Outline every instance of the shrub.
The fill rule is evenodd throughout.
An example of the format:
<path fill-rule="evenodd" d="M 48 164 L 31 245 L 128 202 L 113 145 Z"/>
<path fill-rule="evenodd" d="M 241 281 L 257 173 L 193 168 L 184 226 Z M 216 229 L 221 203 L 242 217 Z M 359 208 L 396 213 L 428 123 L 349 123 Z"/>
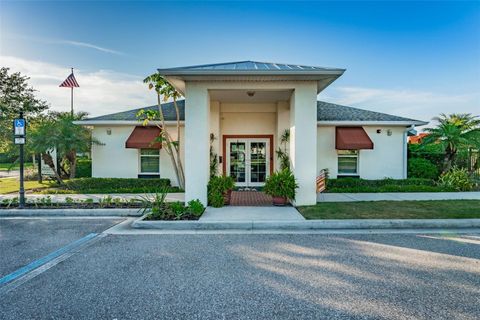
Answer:
<path fill-rule="evenodd" d="M 130 179 L 126 178 L 80 178 L 64 181 L 67 189 L 81 193 L 154 193 L 163 188 L 168 188 L 168 192 L 174 192 L 179 190 L 170 186 L 170 179 L 138 179 L 134 178 Z"/>
<path fill-rule="evenodd" d="M 87 178 L 91 177 L 92 173 L 92 163 L 91 159 L 79 159 L 77 160 L 76 173 L 76 178 Z"/>
<path fill-rule="evenodd" d="M 142 214 L 149 211 L 145 218 L 147 220 L 195 220 L 199 218 L 205 209 L 202 203 L 198 200 L 191 200 L 186 207 L 183 202 L 176 202 L 168 203 L 165 201 L 168 189 L 163 189 L 151 196 L 145 196 L 141 197 L 142 209 L 141 207 Z"/>
<path fill-rule="evenodd" d="M 201 200 L 195 199 L 197 200 L 192 200 L 188 202 L 188 211 L 193 215 L 197 217 L 200 217 L 203 213 L 205 211 L 205 207 L 204 206 L 200 201 Z"/>
<path fill-rule="evenodd" d="M 326 189 L 327 192 L 338 193 L 375 192 L 427 192 L 450 191 L 453 191 L 449 188 L 437 185 L 434 180 L 421 178 L 397 179 L 368 180 L 355 178 L 340 178 L 338 179 L 328 179 Z"/>
<path fill-rule="evenodd" d="M 440 176 L 438 183 L 442 186 L 453 189 L 457 191 L 467 191 L 472 190 L 473 186 L 473 182 L 470 177 L 467 170 L 463 168 L 454 167 L 445 173 Z"/>
<path fill-rule="evenodd" d="M 269 176 L 266 180 L 263 190 L 266 194 L 276 197 L 281 197 L 286 198 L 291 200 L 295 200 L 296 188 L 298 188 L 298 185 L 292 172 L 288 169 L 284 169 L 284 170 L 276 172 Z"/>
<path fill-rule="evenodd" d="M 211 177 L 207 186 L 208 194 L 208 202 L 210 206 L 217 207 L 222 207 L 225 201 L 224 198 L 224 194 L 228 191 L 234 189 L 235 183 L 233 177 L 227 176 L 215 176 Z"/>
<path fill-rule="evenodd" d="M 438 168 L 430 161 L 426 159 L 422 158 L 412 158 L 408 160 L 408 178 L 422 178 L 435 180 L 438 178 L 439 172 Z"/>

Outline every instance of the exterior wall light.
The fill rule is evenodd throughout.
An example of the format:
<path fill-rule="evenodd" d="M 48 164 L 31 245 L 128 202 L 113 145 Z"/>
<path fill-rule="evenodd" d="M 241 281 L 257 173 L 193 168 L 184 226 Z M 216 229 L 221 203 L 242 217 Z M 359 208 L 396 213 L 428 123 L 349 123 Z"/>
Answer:
<path fill-rule="evenodd" d="M 111 135 L 112 131 L 109 127 L 106 131 L 107 135 Z"/>
<path fill-rule="evenodd" d="M 387 130 L 387 135 L 390 136 L 392 135 L 392 130 L 390 129 Z"/>
<path fill-rule="evenodd" d="M 255 91 L 247 91 L 247 95 L 250 97 L 253 97 L 255 95 Z"/>

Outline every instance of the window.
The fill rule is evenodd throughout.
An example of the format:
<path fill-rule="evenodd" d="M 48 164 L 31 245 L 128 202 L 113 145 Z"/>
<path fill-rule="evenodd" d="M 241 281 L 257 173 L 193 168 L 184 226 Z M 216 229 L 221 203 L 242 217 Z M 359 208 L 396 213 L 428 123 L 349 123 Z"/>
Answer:
<path fill-rule="evenodd" d="M 358 150 L 339 150 L 337 151 L 338 155 L 338 175 L 358 175 L 358 154 L 359 156 Z"/>
<path fill-rule="evenodd" d="M 140 149 L 140 173 L 159 173 L 160 165 L 160 157 L 159 150 L 157 149 Z"/>

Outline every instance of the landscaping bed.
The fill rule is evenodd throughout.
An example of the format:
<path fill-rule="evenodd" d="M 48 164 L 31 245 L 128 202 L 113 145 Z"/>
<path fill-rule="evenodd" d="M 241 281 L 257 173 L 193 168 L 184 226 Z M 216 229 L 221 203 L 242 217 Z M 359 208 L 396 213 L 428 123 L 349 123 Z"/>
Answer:
<path fill-rule="evenodd" d="M 157 194 L 150 199 L 144 198 L 143 203 L 143 212 L 147 213 L 142 220 L 156 220 L 169 221 L 192 220 L 198 220 L 206 209 L 199 200 L 191 200 L 186 204 L 182 202 L 173 202 L 169 203 L 165 202 L 165 194 Z"/>
<path fill-rule="evenodd" d="M 127 200 L 106 196 L 96 201 L 90 198 L 83 200 L 72 199 L 67 197 L 64 202 L 53 202 L 49 195 L 35 200 L 28 199 L 25 204 L 25 208 L 30 209 L 132 209 L 130 208 L 142 209 L 144 205 L 140 199 L 133 199 Z M 18 208 L 19 202 L 18 196 L 15 198 L 5 199 L 0 202 L 0 209 L 13 209 Z"/>
<path fill-rule="evenodd" d="M 480 200 L 436 200 L 434 201 L 380 201 L 358 202 L 331 202 L 319 203 L 313 206 L 303 206 L 297 208 L 302 215 L 307 219 L 461 219 L 480 218 Z"/>

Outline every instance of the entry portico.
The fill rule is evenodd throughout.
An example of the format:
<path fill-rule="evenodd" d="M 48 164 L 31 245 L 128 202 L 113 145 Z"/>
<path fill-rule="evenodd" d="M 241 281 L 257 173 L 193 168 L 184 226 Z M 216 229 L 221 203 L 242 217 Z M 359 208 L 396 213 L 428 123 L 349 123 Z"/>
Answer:
<path fill-rule="evenodd" d="M 207 184 L 209 179 L 210 161 L 210 142 L 212 133 L 216 138 L 212 144 L 213 150 L 221 156 L 220 173 L 233 175 L 239 184 L 245 183 L 253 185 L 263 181 L 278 164 L 273 153 L 279 146 L 279 141 L 282 131 L 290 129 L 290 141 L 288 151 L 290 156 L 291 166 L 299 185 L 297 192 L 296 205 L 310 205 L 316 203 L 316 193 L 315 180 L 317 173 L 317 95 L 346 70 L 340 69 L 245 61 L 241 62 L 163 69 L 158 70 L 173 86 L 185 96 L 185 200 L 199 199 L 207 205 Z M 239 150 L 242 156 L 237 157 Z"/>

